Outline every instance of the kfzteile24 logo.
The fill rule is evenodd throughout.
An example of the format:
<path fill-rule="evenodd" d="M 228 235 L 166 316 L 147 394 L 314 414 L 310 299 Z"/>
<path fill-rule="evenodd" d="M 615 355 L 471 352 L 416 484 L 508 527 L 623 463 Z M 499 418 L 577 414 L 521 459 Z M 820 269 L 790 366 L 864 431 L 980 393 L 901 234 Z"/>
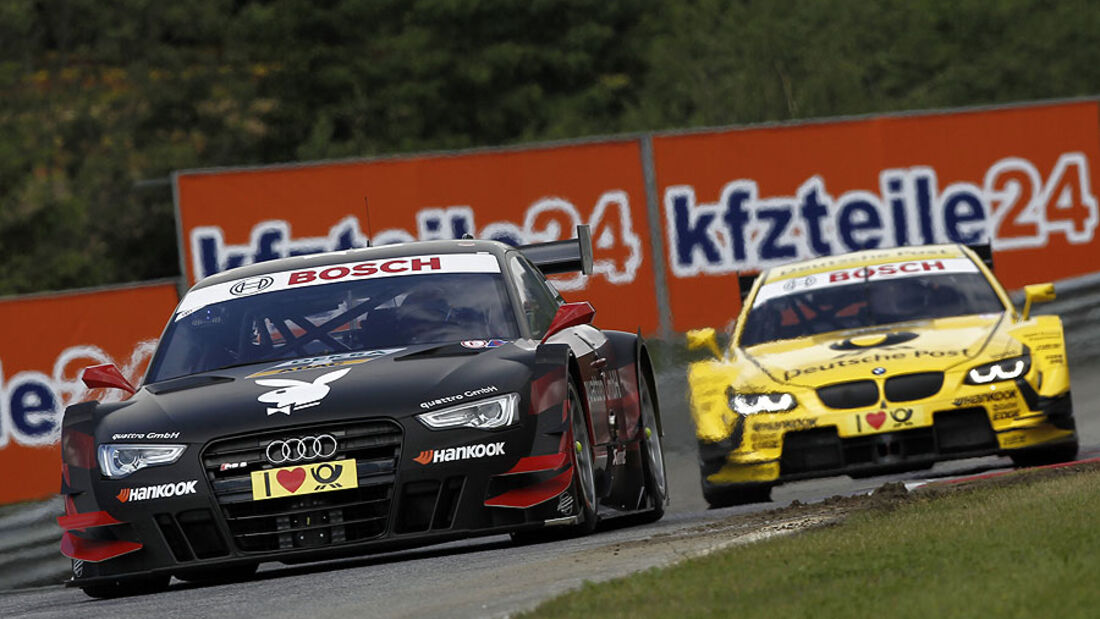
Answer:
<path fill-rule="evenodd" d="M 562 198 L 548 197 L 537 200 L 522 210 L 520 221 L 498 220 L 478 226 L 475 219 L 475 208 L 468 206 L 453 206 L 442 208 L 423 208 L 412 213 L 416 224 L 414 232 L 399 228 L 391 228 L 377 232 L 369 240 L 374 246 L 418 240 L 457 239 L 467 234 L 517 245 L 570 238 L 578 224 L 591 225 L 594 248 L 593 273 L 613 284 L 632 284 L 642 261 L 642 243 L 632 218 L 629 196 L 625 190 L 612 189 L 603 192 L 589 212 Z M 252 226 L 247 245 L 228 244 L 221 226 L 197 226 L 189 232 L 193 276 L 196 280 L 232 268 L 284 257 L 365 247 L 369 239 L 357 216 L 346 216 L 331 227 L 325 237 L 293 237 L 290 221 L 278 220 L 259 221 Z M 577 275 L 555 278 L 555 287 L 564 290 L 576 290 L 584 287 L 583 277 Z"/>
<path fill-rule="evenodd" d="M 725 184 L 717 202 L 701 204 L 692 185 L 668 186 L 663 196 L 671 271 L 678 277 L 756 270 L 799 259 L 884 247 L 950 242 L 991 245 L 999 250 L 1045 247 L 1053 235 L 1063 235 L 1070 244 L 1086 244 L 1093 240 L 1098 221 L 1097 203 L 1090 184 L 1089 161 L 1082 152 L 1062 153 L 1046 175 L 1029 160 L 1018 157 L 1001 158 L 988 168 L 981 183 L 955 182 L 941 188 L 936 169 L 926 166 L 880 170 L 878 191 L 852 190 L 835 197 L 829 193 L 825 178 L 816 174 L 803 182 L 793 196 L 761 197 L 756 180 L 742 178 Z"/>

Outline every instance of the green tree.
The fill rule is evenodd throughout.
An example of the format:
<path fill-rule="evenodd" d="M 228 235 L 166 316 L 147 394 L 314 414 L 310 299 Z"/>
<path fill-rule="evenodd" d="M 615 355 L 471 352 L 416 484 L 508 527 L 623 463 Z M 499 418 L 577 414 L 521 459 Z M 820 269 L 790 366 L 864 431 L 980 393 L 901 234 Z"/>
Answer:
<path fill-rule="evenodd" d="M 1095 94 L 1100 90 L 1100 5 L 1086 0 L 882 0 L 874 3 L 851 0 L 525 0 L 208 0 L 182 3 L 153 0 L 0 0 L 0 261 L 0 295 L 173 276 L 178 270 L 169 176 L 173 170 L 470 147 L 672 128 L 722 125 Z"/>

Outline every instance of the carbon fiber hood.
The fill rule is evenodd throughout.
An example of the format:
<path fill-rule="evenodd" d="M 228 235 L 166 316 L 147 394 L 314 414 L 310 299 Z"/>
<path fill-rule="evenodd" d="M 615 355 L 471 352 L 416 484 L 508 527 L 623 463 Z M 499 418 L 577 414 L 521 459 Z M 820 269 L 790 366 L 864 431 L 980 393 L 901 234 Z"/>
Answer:
<path fill-rule="evenodd" d="M 172 442 L 202 443 L 212 439 L 246 432 L 378 416 L 401 419 L 429 410 L 526 388 L 535 358 L 534 342 L 506 343 L 496 348 L 470 349 L 458 344 L 443 346 L 423 345 L 373 354 L 350 353 L 282 362 L 268 362 L 200 374 L 145 386 L 126 403 L 102 415 L 97 424 L 96 442 L 168 440 Z"/>

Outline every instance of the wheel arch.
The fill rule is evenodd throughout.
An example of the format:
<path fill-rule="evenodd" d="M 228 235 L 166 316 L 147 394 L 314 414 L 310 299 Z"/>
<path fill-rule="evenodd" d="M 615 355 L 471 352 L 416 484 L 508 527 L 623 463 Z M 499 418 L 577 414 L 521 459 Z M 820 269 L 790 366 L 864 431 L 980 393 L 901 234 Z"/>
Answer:
<path fill-rule="evenodd" d="M 640 331 L 633 333 L 618 331 L 605 331 L 615 355 L 615 365 L 621 369 L 633 363 L 635 370 L 635 385 L 640 385 L 641 372 L 645 372 L 651 391 L 650 395 L 654 406 L 654 410 L 659 435 L 664 436 L 654 365 L 649 350 L 648 344 Z"/>
<path fill-rule="evenodd" d="M 579 363 L 571 351 L 568 356 L 567 365 L 567 381 L 573 384 L 577 391 L 581 401 L 585 418 L 585 423 L 589 437 L 590 444 L 595 445 L 595 438 L 593 426 L 592 414 L 588 402 L 588 398 L 586 388 L 583 381 Z"/>

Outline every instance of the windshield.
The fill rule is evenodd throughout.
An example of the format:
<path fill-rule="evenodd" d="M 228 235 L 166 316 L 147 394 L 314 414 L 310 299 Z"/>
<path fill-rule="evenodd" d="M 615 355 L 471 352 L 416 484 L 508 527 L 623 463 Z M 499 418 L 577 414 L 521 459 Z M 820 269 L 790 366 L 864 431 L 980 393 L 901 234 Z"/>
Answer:
<path fill-rule="evenodd" d="M 239 365 L 343 353 L 398 348 L 414 344 L 448 343 L 476 339 L 515 339 L 519 335 L 502 276 L 498 273 L 415 274 L 329 283 L 311 286 L 273 291 L 209 303 L 189 310 L 186 298 L 162 340 L 149 370 L 148 383 Z"/>
<path fill-rule="evenodd" d="M 969 259 L 944 259 L 893 263 L 831 272 L 771 282 L 762 286 L 746 318 L 740 341 L 742 348 L 777 340 L 799 338 L 837 330 L 871 327 L 901 322 L 1005 311 L 1005 307 L 986 278 Z"/>

